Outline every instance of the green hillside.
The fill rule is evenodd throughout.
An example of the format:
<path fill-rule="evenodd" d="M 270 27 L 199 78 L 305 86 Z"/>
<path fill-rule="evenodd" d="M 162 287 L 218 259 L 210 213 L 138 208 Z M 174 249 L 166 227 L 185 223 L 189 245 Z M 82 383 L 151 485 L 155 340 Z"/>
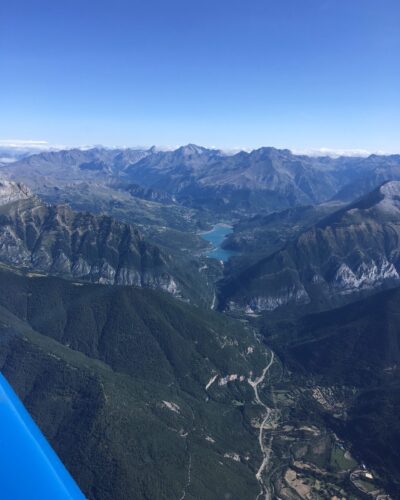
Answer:
<path fill-rule="evenodd" d="M 261 346 L 249 352 L 257 343 L 252 332 L 215 313 L 188 306 L 173 299 L 166 293 L 132 288 L 76 284 L 62 279 L 27 275 L 2 268 L 0 272 L 0 367 L 81 487 L 90 498 L 108 498 L 167 499 L 180 497 L 190 477 L 190 484 L 186 498 L 254 498 L 260 489 L 254 472 L 261 459 L 256 432 L 250 424 L 250 418 L 261 410 L 252 402 L 253 392 L 247 381 L 250 371 L 261 372 L 266 361 Z M 241 375 L 244 379 L 220 384 L 219 380 L 231 374 Z M 215 374 L 217 379 L 206 391 L 205 386 Z"/>

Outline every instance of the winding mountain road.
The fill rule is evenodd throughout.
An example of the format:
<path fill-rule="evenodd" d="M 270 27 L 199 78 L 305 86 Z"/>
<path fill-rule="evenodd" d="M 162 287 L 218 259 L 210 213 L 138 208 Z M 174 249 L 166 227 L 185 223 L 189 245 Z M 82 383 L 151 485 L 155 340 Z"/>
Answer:
<path fill-rule="evenodd" d="M 271 497 L 268 485 L 264 482 L 263 474 L 267 467 L 270 459 L 272 440 L 272 433 L 267 444 L 264 443 L 264 432 L 266 424 L 269 422 L 271 415 L 271 409 L 259 398 L 258 388 L 259 384 L 263 383 L 268 372 L 273 364 L 275 357 L 273 351 L 270 351 L 271 356 L 268 363 L 259 377 L 254 380 L 248 378 L 249 385 L 253 388 L 257 404 L 264 408 L 266 411 L 260 427 L 258 439 L 263 458 L 262 462 L 256 474 L 257 481 L 260 482 L 261 490 L 256 499 L 257 500 L 263 495 L 265 500 L 270 500 Z"/>

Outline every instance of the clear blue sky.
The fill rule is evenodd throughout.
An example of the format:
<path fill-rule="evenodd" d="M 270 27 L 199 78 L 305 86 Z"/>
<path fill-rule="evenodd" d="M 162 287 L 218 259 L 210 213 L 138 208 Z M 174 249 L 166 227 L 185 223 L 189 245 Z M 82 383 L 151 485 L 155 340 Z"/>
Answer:
<path fill-rule="evenodd" d="M 0 5 L 0 139 L 31 139 L 60 144 L 152 145 L 176 145 L 190 142 L 219 147 L 256 147 L 262 145 L 297 148 L 363 148 L 371 150 L 400 151 L 400 0 L 44 0 L 1 0 Z"/>

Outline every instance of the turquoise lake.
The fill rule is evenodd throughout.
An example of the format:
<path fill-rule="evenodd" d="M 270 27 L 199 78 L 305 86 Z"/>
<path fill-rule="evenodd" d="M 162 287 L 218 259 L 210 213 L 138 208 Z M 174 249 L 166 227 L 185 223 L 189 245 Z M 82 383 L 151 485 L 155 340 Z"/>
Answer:
<path fill-rule="evenodd" d="M 214 258 L 226 262 L 231 256 L 238 255 L 238 252 L 228 250 L 221 248 L 222 243 L 227 235 L 233 232 L 233 227 L 223 223 L 219 223 L 214 226 L 212 230 L 204 233 L 201 233 L 201 237 L 212 245 L 212 249 L 206 252 L 206 256 L 209 258 Z"/>

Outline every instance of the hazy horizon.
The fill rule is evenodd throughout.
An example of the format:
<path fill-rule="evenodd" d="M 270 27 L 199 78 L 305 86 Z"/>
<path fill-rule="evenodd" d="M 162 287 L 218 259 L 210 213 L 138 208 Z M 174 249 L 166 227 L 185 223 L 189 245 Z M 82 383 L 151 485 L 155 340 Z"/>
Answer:
<path fill-rule="evenodd" d="M 29 154 L 34 154 L 49 151 L 56 151 L 77 149 L 86 150 L 97 148 L 112 149 L 148 149 L 155 148 L 160 151 L 174 151 L 184 146 L 193 145 L 209 149 L 213 149 L 221 151 L 227 154 L 236 154 L 240 152 L 251 152 L 263 148 L 272 148 L 280 150 L 289 150 L 295 155 L 322 156 L 338 157 L 343 156 L 364 157 L 375 154 L 380 155 L 395 155 L 400 153 L 397 151 L 370 151 L 363 149 L 335 149 L 326 147 L 320 148 L 301 149 L 284 146 L 280 147 L 270 144 L 261 145 L 253 148 L 245 146 L 232 148 L 221 146 L 207 145 L 191 142 L 183 144 L 171 145 L 148 144 L 142 145 L 137 144 L 125 145 L 117 144 L 113 145 L 107 144 L 76 144 L 72 145 L 58 144 L 51 144 L 46 141 L 22 140 L 21 139 L 11 140 L 0 139 L 0 152 L 8 150 L 11 152 L 23 151 Z"/>

